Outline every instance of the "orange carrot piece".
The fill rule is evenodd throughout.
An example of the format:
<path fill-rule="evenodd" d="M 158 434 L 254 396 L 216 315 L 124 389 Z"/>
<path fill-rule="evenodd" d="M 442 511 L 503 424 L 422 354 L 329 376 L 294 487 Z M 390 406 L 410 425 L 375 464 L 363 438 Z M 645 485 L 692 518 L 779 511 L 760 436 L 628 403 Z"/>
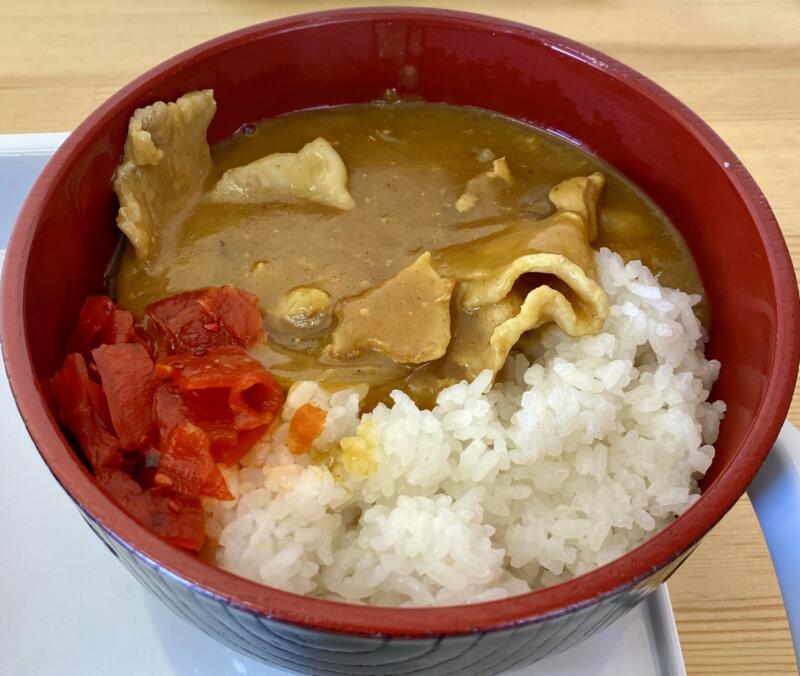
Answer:
<path fill-rule="evenodd" d="M 288 437 L 288 444 L 290 452 L 296 455 L 300 455 L 309 451 L 313 443 L 320 435 L 324 427 L 327 415 L 326 411 L 310 403 L 306 403 L 297 409 L 290 422 Z"/>

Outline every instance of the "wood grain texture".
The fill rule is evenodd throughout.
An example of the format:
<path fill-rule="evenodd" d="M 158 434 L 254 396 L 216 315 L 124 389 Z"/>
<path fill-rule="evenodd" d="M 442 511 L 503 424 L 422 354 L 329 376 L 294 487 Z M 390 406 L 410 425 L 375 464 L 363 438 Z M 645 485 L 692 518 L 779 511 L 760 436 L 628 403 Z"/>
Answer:
<path fill-rule="evenodd" d="M 796 264 L 800 259 L 800 35 L 800 3 L 795 0 L 674 0 L 667 2 L 627 0 L 578 0 L 573 2 L 517 0 L 406 3 L 441 6 L 492 14 L 546 28 L 589 44 L 634 67 L 669 90 L 702 116 L 734 149 L 765 192 L 783 228 Z M 115 90 L 140 73 L 181 50 L 216 35 L 260 21 L 301 12 L 354 4 L 399 4 L 374 1 L 367 3 L 265 0 L 139 0 L 135 2 L 76 0 L 0 0 L 0 133 L 69 130 Z M 689 674 L 760 674 L 797 673 L 788 627 L 770 560 L 750 504 L 744 497 L 672 578 L 670 588 Z M 789 419 L 800 424 L 800 398 L 796 394 Z"/>

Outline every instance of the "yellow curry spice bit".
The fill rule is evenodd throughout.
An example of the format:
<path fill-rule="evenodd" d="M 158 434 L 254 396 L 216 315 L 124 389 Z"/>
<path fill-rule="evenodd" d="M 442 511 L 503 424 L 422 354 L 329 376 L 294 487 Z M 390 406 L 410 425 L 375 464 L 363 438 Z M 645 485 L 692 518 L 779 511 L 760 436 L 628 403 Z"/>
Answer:
<path fill-rule="evenodd" d="M 317 465 L 326 466 L 340 483 L 353 476 L 364 477 L 374 472 L 377 468 L 376 450 L 378 442 L 374 432 L 374 423 L 370 420 L 365 420 L 359 426 L 355 435 L 343 438 L 337 443 L 332 443 L 321 449 L 311 448 L 310 457 L 312 463 Z"/>
<path fill-rule="evenodd" d="M 341 439 L 339 443 L 341 450 L 339 461 L 346 471 L 355 475 L 366 476 L 374 472 L 377 467 L 376 453 L 377 445 L 377 440 L 374 433 L 374 423 L 369 419 L 360 424 L 355 435 Z"/>

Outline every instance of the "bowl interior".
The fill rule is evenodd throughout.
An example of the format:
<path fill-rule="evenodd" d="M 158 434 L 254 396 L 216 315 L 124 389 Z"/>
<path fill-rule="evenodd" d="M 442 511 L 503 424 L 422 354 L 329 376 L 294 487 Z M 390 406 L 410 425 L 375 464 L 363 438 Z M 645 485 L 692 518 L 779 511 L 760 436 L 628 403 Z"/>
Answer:
<path fill-rule="evenodd" d="M 103 291 L 105 270 L 118 239 L 114 223 L 117 202 L 110 186 L 133 108 L 159 100 L 171 100 L 192 89 L 213 87 L 219 108 L 209 133 L 212 143 L 233 134 L 243 123 L 306 107 L 375 100 L 389 87 L 431 101 L 480 106 L 522 119 L 572 138 L 620 170 L 637 184 L 667 213 L 686 239 L 701 272 L 712 310 L 710 354 L 724 364 L 714 395 L 728 404 L 714 463 L 705 480 L 706 497 L 671 529 L 644 546 L 638 559 L 617 564 L 576 593 L 582 599 L 670 560 L 708 529 L 736 499 L 762 460 L 788 404 L 798 354 L 788 345 L 797 321 L 791 266 L 778 229 L 760 193 L 731 152 L 701 122 L 667 94 L 628 69 L 562 38 L 527 28 L 464 15 L 431 12 L 362 10 L 288 20 L 251 29 L 205 44 L 156 68 L 118 93 L 74 133 L 44 172 L 20 218 L 6 265 L 5 297 L 20 293 L 18 342 L 8 341 L 6 356 L 21 410 L 51 467 L 70 491 L 62 466 L 81 463 L 62 443 L 44 442 L 36 427 L 50 426 L 49 435 L 58 434 L 54 417 L 42 408 L 41 397 L 20 397 L 25 347 L 37 379 L 48 378 L 63 359 L 65 342 L 86 295 Z M 729 470 L 741 479 L 735 482 L 720 481 Z M 775 359 L 784 359 L 786 372 L 776 373 Z M 6 311 L 4 330 L 10 336 L 11 311 Z M 38 421 L 32 422 L 35 407 L 42 409 Z M 773 410 L 758 413 L 767 400 Z M 568 599 L 562 594 L 550 607 Z"/>

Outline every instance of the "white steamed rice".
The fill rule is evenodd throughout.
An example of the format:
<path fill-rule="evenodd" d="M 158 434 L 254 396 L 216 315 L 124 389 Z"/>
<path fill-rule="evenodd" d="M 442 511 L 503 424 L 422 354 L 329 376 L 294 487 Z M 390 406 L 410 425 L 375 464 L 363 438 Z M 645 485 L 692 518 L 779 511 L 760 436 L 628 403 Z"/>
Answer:
<path fill-rule="evenodd" d="M 609 297 L 612 311 L 601 335 L 572 339 L 553 326 L 542 331 L 535 356 L 511 355 L 502 381 L 492 386 L 489 372 L 441 391 L 433 411 L 420 410 L 403 392 L 394 391 L 392 408 L 381 405 L 359 419 L 357 390 L 329 393 L 312 382 L 297 383 L 289 393 L 279 426 L 244 459 L 242 468 L 224 473 L 236 501 L 206 501 L 208 535 L 220 543 L 215 555 L 221 568 L 282 589 L 328 598 L 381 605 L 451 604 L 496 599 L 552 584 L 593 569 L 631 550 L 689 508 L 699 497 L 697 482 L 710 466 L 725 404 L 706 401 L 721 364 L 705 359 L 703 330 L 691 308 L 700 298 L 660 286 L 653 274 L 639 262 L 624 263 L 618 255 L 604 249 L 595 256 L 601 282 Z M 370 449 L 376 467 L 365 479 L 340 468 L 335 472 L 287 452 L 288 423 L 296 408 L 309 401 L 328 411 L 325 429 L 315 445 L 320 448 L 359 431 L 357 444 Z"/>

